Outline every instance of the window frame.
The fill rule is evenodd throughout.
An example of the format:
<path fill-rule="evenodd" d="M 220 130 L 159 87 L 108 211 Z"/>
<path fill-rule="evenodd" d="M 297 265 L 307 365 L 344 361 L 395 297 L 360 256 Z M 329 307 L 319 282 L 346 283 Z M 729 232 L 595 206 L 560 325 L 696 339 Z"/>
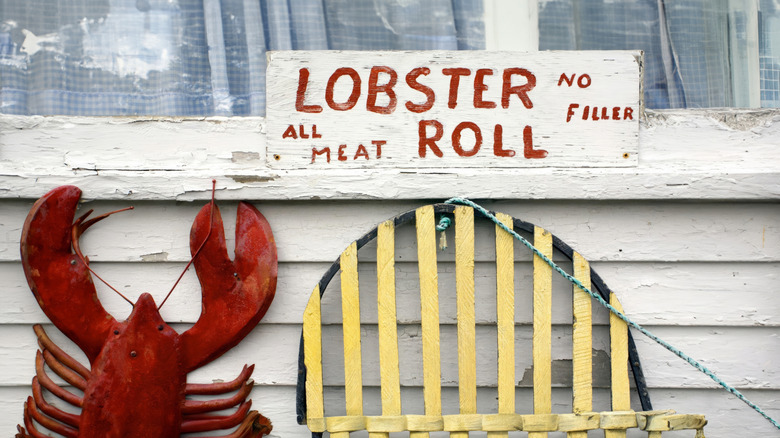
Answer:
<path fill-rule="evenodd" d="M 181 200 L 208 199 L 212 177 L 227 199 L 417 199 L 423 196 L 442 200 L 454 195 L 475 198 L 516 199 L 598 199 L 763 200 L 780 198 L 780 154 L 774 146 L 780 139 L 780 110 L 758 109 L 710 109 L 702 110 L 646 110 L 641 118 L 639 132 L 640 154 L 637 168 L 554 168 L 478 169 L 444 168 L 428 169 L 274 170 L 267 166 L 264 117 L 101 117 L 0 115 L 0 165 L 3 169 L 1 198 L 36 198 L 56 184 L 78 184 L 85 189 L 85 198 L 116 199 Z M 517 2 L 511 7 L 498 0 L 485 0 L 487 49 L 492 50 L 527 50 L 538 45 L 537 2 Z"/>

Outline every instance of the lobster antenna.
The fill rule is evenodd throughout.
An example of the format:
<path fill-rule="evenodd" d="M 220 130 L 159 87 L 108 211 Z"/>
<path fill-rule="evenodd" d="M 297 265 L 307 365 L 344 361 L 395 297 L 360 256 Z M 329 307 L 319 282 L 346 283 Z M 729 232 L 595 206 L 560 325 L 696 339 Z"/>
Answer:
<path fill-rule="evenodd" d="M 92 212 L 94 210 L 90 210 L 76 220 L 72 227 L 72 246 L 76 255 L 82 262 L 91 274 L 129 303 L 134 308 L 134 303 L 124 295 L 102 278 L 90 267 L 88 258 L 84 256 L 80 248 L 79 239 L 80 237 L 89 227 L 113 214 L 135 209 L 131 206 L 128 207 L 109 212 L 95 217 L 89 220 L 85 220 Z"/>
<path fill-rule="evenodd" d="M 171 289 L 158 307 L 158 312 L 168 299 L 187 271 L 197 257 L 198 256 L 208 240 L 212 232 L 215 204 L 215 194 L 216 180 L 212 179 L 212 194 L 210 204 L 210 211 L 209 228 L 206 236 L 178 278 Z"/>

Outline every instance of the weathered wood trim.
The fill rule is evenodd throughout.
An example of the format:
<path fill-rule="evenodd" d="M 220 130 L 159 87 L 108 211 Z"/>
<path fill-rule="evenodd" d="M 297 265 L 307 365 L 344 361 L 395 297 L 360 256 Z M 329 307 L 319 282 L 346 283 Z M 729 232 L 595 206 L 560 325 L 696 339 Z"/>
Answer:
<path fill-rule="evenodd" d="M 426 197 L 445 199 L 455 195 L 473 198 L 512 199 L 549 199 L 774 200 L 780 198 L 780 150 L 776 147 L 780 133 L 780 110 L 680 110 L 648 111 L 640 126 L 639 167 L 627 169 L 577 168 L 516 169 L 512 170 L 443 168 L 423 170 L 272 171 L 265 164 L 264 118 L 188 118 L 58 117 L 0 115 L 0 198 L 37 198 L 56 185 L 76 184 L 84 190 L 84 199 L 206 200 L 211 196 L 209 180 L 216 177 L 219 199 L 289 200 L 334 199 L 418 199 L 424 187 Z"/>

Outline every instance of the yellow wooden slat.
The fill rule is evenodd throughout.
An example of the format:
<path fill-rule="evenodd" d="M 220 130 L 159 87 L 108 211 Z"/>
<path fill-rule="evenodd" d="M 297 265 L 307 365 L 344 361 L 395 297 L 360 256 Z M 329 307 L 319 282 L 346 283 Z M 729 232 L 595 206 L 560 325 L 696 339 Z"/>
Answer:
<path fill-rule="evenodd" d="M 443 431 L 443 419 L 441 415 L 434 416 L 424 415 L 417 415 L 413 414 L 411 415 L 406 415 L 408 429 L 414 437 L 415 434 L 426 434 L 431 431 Z"/>
<path fill-rule="evenodd" d="M 708 423 L 703 414 L 669 414 L 667 415 L 659 415 L 647 417 L 643 425 L 641 425 L 643 430 L 650 431 L 667 431 L 701 429 Z"/>
<path fill-rule="evenodd" d="M 378 333 L 382 404 L 382 414 L 386 416 L 397 416 L 401 414 L 401 407 L 397 329 L 395 277 L 394 262 L 395 255 L 394 250 L 394 224 L 392 220 L 383 223 L 378 227 L 377 246 L 377 274 L 378 290 L 377 294 L 378 316 Z"/>
<path fill-rule="evenodd" d="M 456 269 L 457 319 L 458 362 L 460 414 L 476 414 L 476 364 L 475 341 L 475 300 L 474 277 L 474 210 L 470 207 L 456 207 L 455 212 Z"/>
<path fill-rule="evenodd" d="M 551 319 L 552 297 L 552 268 L 540 257 L 534 254 L 533 297 L 533 352 L 534 414 L 551 414 Z M 542 254 L 552 259 L 552 234 L 539 227 L 535 227 L 534 234 L 534 245 Z M 547 438 L 547 432 L 529 432 L 529 438 Z"/>
<path fill-rule="evenodd" d="M 416 225 L 421 302 L 421 324 L 422 338 L 424 403 L 426 416 L 441 416 L 441 388 L 440 345 L 438 281 L 436 251 L 435 218 L 432 205 L 419 208 L 416 212 Z M 425 438 L 429 436 L 428 432 L 415 431 L 410 433 L 410 438 Z"/>
<path fill-rule="evenodd" d="M 514 291 L 514 238 L 507 232 L 496 225 L 496 288 L 498 367 L 498 376 L 497 380 L 498 392 L 498 414 L 515 414 L 515 389 L 514 304 L 515 300 Z M 502 213 L 497 213 L 496 217 L 509 228 L 513 228 L 513 217 Z M 504 438 L 509 435 L 505 432 L 496 432 L 488 431 L 488 438 Z"/>
<path fill-rule="evenodd" d="M 611 366 L 611 384 L 612 406 L 612 411 L 627 411 L 631 409 L 630 404 L 630 392 L 628 370 L 628 328 L 625 322 L 613 314 L 610 314 Z M 609 430 L 605 432 L 605 438 L 624 438 L 626 435 L 625 430 Z M 610 293 L 610 304 L 622 313 L 623 309 L 614 293 Z"/>
<path fill-rule="evenodd" d="M 348 433 L 354 431 L 364 430 L 366 426 L 366 417 L 362 416 L 351 416 L 334 416 L 326 418 L 327 429 L 332 435 L 336 433 Z"/>
<path fill-rule="evenodd" d="M 395 289 L 394 252 L 394 222 L 390 220 L 379 225 L 377 233 L 377 295 L 378 317 L 378 335 L 381 385 L 382 415 L 396 417 L 400 415 L 401 407 L 398 351 Z M 387 438 L 389 433 L 381 431 L 369 431 L 369 438 Z"/>
<path fill-rule="evenodd" d="M 357 265 L 357 247 L 354 241 L 342 254 L 340 259 L 341 275 L 342 309 L 344 355 L 346 414 L 350 416 L 362 416 L 362 373 L 360 317 L 359 306 L 359 289 Z"/>
<path fill-rule="evenodd" d="M 575 433 L 584 432 L 587 438 L 587 431 L 590 430 L 598 429 L 600 425 L 600 415 L 595 412 L 584 412 L 577 414 L 573 413 L 569 414 L 558 414 L 559 421 L 558 430 L 564 432 Z"/>
<path fill-rule="evenodd" d="M 631 410 L 618 411 L 613 410 L 600 413 L 600 428 L 607 430 L 618 429 L 626 430 L 624 429 L 636 428 L 638 424 L 638 417 L 642 418 L 638 413 Z"/>
<path fill-rule="evenodd" d="M 500 414 L 489 414 L 483 415 L 482 422 L 482 430 L 487 431 L 487 435 L 491 437 L 491 434 L 502 433 L 507 436 L 507 431 L 523 430 L 523 415 L 513 413 L 509 414 Z"/>
<path fill-rule="evenodd" d="M 304 354 L 304 362 L 306 369 L 306 383 L 307 419 L 320 419 L 324 417 L 322 367 L 322 341 L 320 295 L 320 289 L 318 284 L 312 294 L 305 310 L 303 322 Z M 315 432 L 322 432 L 322 430 L 314 430 L 312 422 L 307 421 L 311 430 Z"/>
<path fill-rule="evenodd" d="M 443 416 L 443 429 L 450 432 L 450 436 L 460 435 L 468 437 L 468 431 L 472 430 L 477 431 L 482 430 L 482 415 L 476 414 L 457 414 L 453 415 L 447 415 Z"/>
<path fill-rule="evenodd" d="M 395 416 L 386 416 L 371 416 L 365 417 L 366 421 L 366 429 L 370 435 L 373 433 L 382 433 L 386 434 L 390 432 L 399 432 L 408 431 L 408 424 L 407 417 L 399 415 Z"/>
<path fill-rule="evenodd" d="M 577 286 L 573 286 L 573 370 L 573 412 L 577 414 L 591 411 L 593 402 L 592 393 L 592 314 L 591 297 Z M 589 289 L 591 288 L 590 269 L 589 263 L 578 253 L 574 251 L 573 258 L 573 276 Z M 587 431 L 575 431 L 568 434 L 568 438 L 587 438 Z"/>

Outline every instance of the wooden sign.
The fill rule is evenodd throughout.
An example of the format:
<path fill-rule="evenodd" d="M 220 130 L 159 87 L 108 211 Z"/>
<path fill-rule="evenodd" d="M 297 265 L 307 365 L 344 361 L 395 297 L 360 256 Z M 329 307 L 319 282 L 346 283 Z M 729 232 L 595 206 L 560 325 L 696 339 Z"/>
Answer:
<path fill-rule="evenodd" d="M 270 53 L 267 76 L 267 145 L 269 166 L 285 169 L 407 168 L 512 167 L 628 167 L 637 165 L 640 100 L 641 56 L 639 52 L 484 52 L 456 51 L 372 52 L 287 51 Z"/>

